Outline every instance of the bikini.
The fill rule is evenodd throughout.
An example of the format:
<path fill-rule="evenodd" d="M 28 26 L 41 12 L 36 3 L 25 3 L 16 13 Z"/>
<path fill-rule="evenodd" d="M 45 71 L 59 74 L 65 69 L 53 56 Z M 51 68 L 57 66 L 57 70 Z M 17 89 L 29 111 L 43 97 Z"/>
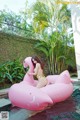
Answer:
<path fill-rule="evenodd" d="M 47 85 L 48 83 L 46 79 L 46 78 L 42 72 L 42 75 L 38 75 L 37 73 L 36 77 L 37 77 L 39 81 L 38 86 L 43 87 Z M 36 70 L 35 68 L 34 71 Z"/>

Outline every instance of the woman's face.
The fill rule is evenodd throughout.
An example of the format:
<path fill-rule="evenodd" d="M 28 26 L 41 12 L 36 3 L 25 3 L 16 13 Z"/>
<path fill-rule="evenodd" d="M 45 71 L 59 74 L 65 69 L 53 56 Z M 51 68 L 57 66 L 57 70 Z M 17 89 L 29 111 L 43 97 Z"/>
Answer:
<path fill-rule="evenodd" d="M 32 62 L 36 64 L 38 62 L 34 59 L 32 59 Z"/>

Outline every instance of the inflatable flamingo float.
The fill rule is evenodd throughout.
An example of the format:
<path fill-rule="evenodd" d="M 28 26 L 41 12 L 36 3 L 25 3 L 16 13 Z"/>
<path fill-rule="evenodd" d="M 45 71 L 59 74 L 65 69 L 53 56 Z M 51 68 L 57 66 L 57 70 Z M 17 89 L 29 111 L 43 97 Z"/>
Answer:
<path fill-rule="evenodd" d="M 70 77 L 69 72 L 66 70 L 59 75 L 50 75 L 46 77 L 46 78 L 48 82 L 48 83 L 45 87 L 39 88 L 36 87 L 37 81 L 38 80 L 34 80 L 33 76 L 31 76 L 26 73 L 26 75 L 24 77 L 22 82 L 18 83 L 15 84 L 10 87 L 8 95 L 9 95 L 9 98 L 13 105 L 18 106 L 18 107 L 30 110 L 36 110 L 34 111 L 43 110 L 50 105 L 54 105 L 52 104 L 63 101 L 67 99 L 73 92 L 73 87 Z M 34 68 L 32 63 L 31 61 L 31 57 L 27 57 L 24 61 L 23 64 L 24 68 L 28 67 L 29 65 L 29 71 L 30 73 L 33 72 L 33 68 Z"/>

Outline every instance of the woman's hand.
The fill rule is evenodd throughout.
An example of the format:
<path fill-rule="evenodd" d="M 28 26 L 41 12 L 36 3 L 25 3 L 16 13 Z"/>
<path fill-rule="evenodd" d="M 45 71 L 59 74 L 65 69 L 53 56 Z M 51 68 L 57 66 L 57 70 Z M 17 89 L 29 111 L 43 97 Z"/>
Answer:
<path fill-rule="evenodd" d="M 27 72 L 29 76 L 30 75 L 37 75 L 35 73 L 31 73 Z"/>
<path fill-rule="evenodd" d="M 33 75 L 33 73 L 27 72 L 28 75 Z"/>

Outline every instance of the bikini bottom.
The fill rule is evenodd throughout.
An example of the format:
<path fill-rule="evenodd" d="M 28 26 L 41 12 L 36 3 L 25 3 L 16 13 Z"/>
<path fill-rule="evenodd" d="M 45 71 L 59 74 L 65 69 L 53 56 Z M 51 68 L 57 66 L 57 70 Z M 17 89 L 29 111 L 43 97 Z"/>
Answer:
<path fill-rule="evenodd" d="M 48 81 L 47 81 L 45 76 L 38 76 L 38 83 L 36 87 L 39 88 L 46 86 L 48 83 Z"/>

